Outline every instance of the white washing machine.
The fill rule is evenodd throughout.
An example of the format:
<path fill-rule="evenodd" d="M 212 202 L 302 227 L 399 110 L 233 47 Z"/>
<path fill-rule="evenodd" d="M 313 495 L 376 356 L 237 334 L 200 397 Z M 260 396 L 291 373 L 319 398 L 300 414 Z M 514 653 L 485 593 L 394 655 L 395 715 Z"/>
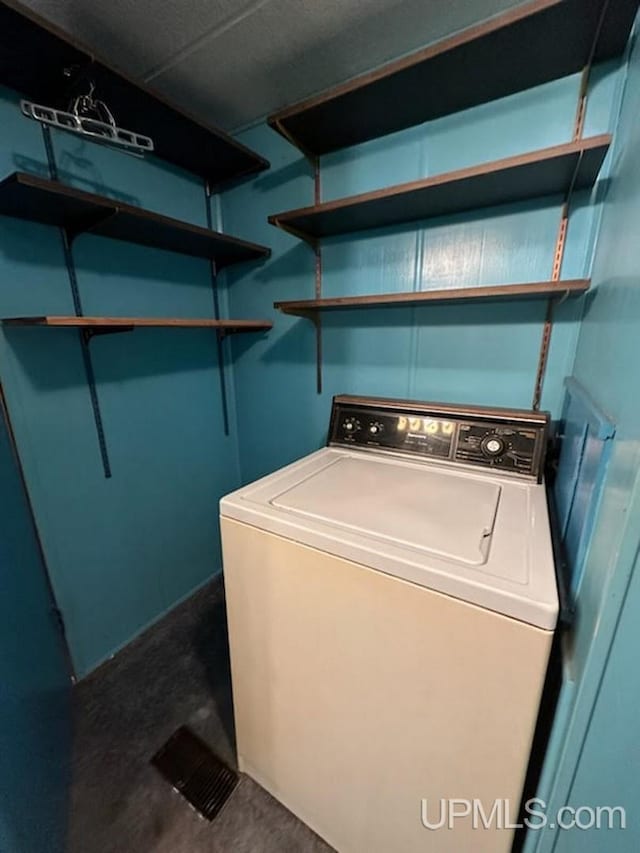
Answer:
<path fill-rule="evenodd" d="M 334 398 L 328 446 L 224 498 L 220 504 L 238 758 L 240 767 L 341 853 L 502 853 L 510 850 L 522 791 L 558 610 L 558 601 L 542 468 L 549 417 L 541 413 L 350 397 Z M 472 814 L 456 818 L 467 800 Z"/>

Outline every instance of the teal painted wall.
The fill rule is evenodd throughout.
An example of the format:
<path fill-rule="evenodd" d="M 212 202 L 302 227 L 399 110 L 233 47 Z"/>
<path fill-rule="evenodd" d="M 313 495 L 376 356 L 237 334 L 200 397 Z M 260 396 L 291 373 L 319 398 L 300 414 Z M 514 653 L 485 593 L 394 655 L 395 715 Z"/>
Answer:
<path fill-rule="evenodd" d="M 640 764 L 640 725 L 638 719 L 638 709 L 640 705 L 640 675 L 637 664 L 638 628 L 640 621 L 640 560 L 636 558 L 630 585 L 627 592 L 602 682 L 577 767 L 568 802 L 572 807 L 609 805 L 624 807 L 626 814 L 626 826 L 623 830 L 618 819 L 611 830 L 571 831 L 560 833 L 555 848 L 559 853 L 601 853 L 605 848 L 608 853 L 627 853 L 640 849 L 640 819 L 637 808 L 638 768 Z"/>
<path fill-rule="evenodd" d="M 85 674 L 220 569 L 217 505 L 219 497 L 239 484 L 238 453 L 233 414 L 229 437 L 224 434 L 215 336 L 206 330 L 145 330 L 94 339 L 91 348 L 114 477 L 104 479 L 77 333 L 70 330 L 6 329 L 0 333 L 0 370 L 56 598 L 63 612 L 74 665 L 79 675 Z M 74 254 L 85 314 L 213 316 L 212 294 L 207 261 L 83 235 L 75 243 Z M 140 160 L 63 134 L 53 136 L 61 180 L 202 225 L 207 222 L 202 182 L 158 162 Z M 0 316 L 74 312 L 58 230 L 0 216 Z M 19 169 L 46 175 L 44 146 L 39 125 L 22 117 L 15 96 L 0 92 L 0 176 Z"/>
<path fill-rule="evenodd" d="M 640 45 L 635 41 L 628 65 L 628 75 L 614 144 L 611 179 L 604 203 L 601 227 L 595 254 L 593 277 L 597 287 L 587 304 L 578 340 L 574 374 L 617 425 L 602 498 L 577 603 L 577 620 L 568 650 L 566 674 L 550 750 L 546 759 L 540 795 L 548 801 L 551 815 L 561 806 L 621 805 L 627 808 L 627 830 L 608 832 L 603 830 L 531 833 L 526 849 L 540 853 L 600 853 L 625 853 L 640 847 L 640 817 L 637 809 L 640 682 L 637 665 L 638 627 L 640 620 L 640 580 L 638 576 L 638 554 L 640 546 L 640 398 L 637 371 L 640 335 L 640 242 L 636 231 L 640 212 Z"/>
<path fill-rule="evenodd" d="M 273 300 L 313 295 L 313 256 L 304 244 L 266 224 L 268 214 L 311 202 L 313 181 L 307 164 L 295 149 L 264 125 L 242 133 L 242 140 L 272 159 L 273 169 L 217 198 L 218 227 L 274 247 L 273 258 L 265 264 L 225 271 L 221 296 L 223 314 L 274 318 L 274 332 L 266 337 L 240 336 L 225 344 L 232 366 L 226 368 L 231 420 L 230 436 L 224 436 L 215 339 L 206 331 L 149 330 L 95 339 L 91 346 L 114 477 L 103 477 L 76 332 L 13 328 L 0 333 L 0 369 L 55 594 L 63 613 L 76 671 L 83 676 L 220 569 L 217 502 L 222 494 L 319 446 L 324 440 L 332 394 L 346 392 L 528 406 L 532 395 L 544 308 L 542 303 L 455 306 L 339 313 L 327 318 L 324 325 L 324 394 L 315 394 L 315 335 L 309 323 L 274 312 Z M 561 199 L 548 199 L 331 241 L 324 250 L 324 291 L 327 295 L 524 281 L 549 278 Z M 327 199 L 569 140 L 579 84 L 578 75 L 323 158 L 323 198 Z M 206 316 L 213 310 L 206 262 L 83 235 L 73 247 L 85 313 Z M 53 135 L 62 180 L 203 225 L 206 219 L 201 182 L 160 162 L 139 160 L 62 135 Z M 0 315 L 71 313 L 72 303 L 58 232 L 49 228 L 0 217 Z M 20 115 L 16 97 L 5 91 L 0 95 L 0 175 L 18 169 L 47 174 L 40 128 Z M 582 304 L 570 301 L 559 308 L 542 405 L 559 414 L 563 379 L 572 368 Z M 599 215 L 584 196 L 573 207 L 563 273 L 566 278 L 587 274 Z M 585 134 L 613 129 L 619 74 L 613 65 L 594 74 Z"/>
<path fill-rule="evenodd" d="M 56 620 L 34 528 L 3 409 L 0 404 L 0 851 L 6 853 L 64 853 L 69 793 L 71 738 L 70 679 L 61 635 Z"/>
<path fill-rule="evenodd" d="M 323 444 L 332 394 L 347 392 L 528 407 L 531 401 L 544 309 L 542 302 L 340 312 L 324 320 L 324 394 L 315 393 L 315 335 L 310 323 L 274 312 L 272 301 L 313 296 L 313 255 L 304 244 L 266 224 L 268 214 L 312 203 L 313 183 L 308 164 L 288 143 L 264 125 L 245 131 L 240 139 L 272 160 L 273 169 L 217 198 L 218 225 L 231 233 L 273 246 L 273 257 L 263 265 L 225 271 L 221 299 L 223 314 L 274 318 L 274 331 L 264 338 L 238 337 L 224 345 L 234 367 L 225 367 L 230 397 L 231 435 L 224 436 L 215 340 L 211 333 L 149 330 L 94 340 L 92 351 L 114 477 L 104 480 L 76 333 L 18 329 L 0 332 L 0 372 L 55 595 L 63 612 L 76 671 L 85 674 L 220 569 L 217 503 L 220 495 Z M 590 298 L 561 305 L 557 314 L 542 406 L 560 415 L 565 375 L 574 374 L 617 423 L 618 433 L 580 597 L 573 658 L 561 702 L 565 710 L 546 769 L 550 804 L 626 803 L 635 786 L 636 751 L 628 746 L 640 689 L 633 672 L 640 594 L 635 566 L 640 528 L 640 402 L 632 392 L 640 318 L 638 241 L 632 226 L 640 214 L 640 171 L 636 155 L 640 133 L 640 57 L 633 54 L 619 128 L 619 97 L 626 70 L 613 64 L 596 70 L 592 78 L 585 135 L 617 129 L 615 148 L 603 171 L 594 207 L 583 194 L 573 204 L 563 274 L 567 278 L 589 274 L 601 218 Z M 561 199 L 548 199 L 328 241 L 323 252 L 325 296 L 530 281 L 549 278 Z M 569 140 L 580 78 L 572 77 L 323 158 L 322 197 L 326 200 Z M 73 248 L 85 313 L 211 316 L 212 296 L 206 262 L 83 235 Z M 204 196 L 199 180 L 155 161 L 144 162 L 61 135 L 53 135 L 62 180 L 204 225 Z M 0 217 L 0 316 L 72 312 L 72 302 L 57 231 Z M 47 174 L 39 126 L 22 118 L 14 95 L 0 91 L 0 176 L 17 169 Z M 41 636 L 35 604 L 23 610 L 32 627 L 23 648 L 14 650 L 16 694 L 41 697 L 58 690 L 60 666 L 46 656 L 32 667 Z M 602 850 L 601 834 L 545 832 L 527 840 L 540 853 Z M 21 757 L 36 755 L 41 746 L 36 702 L 27 730 L 2 752 L 3 777 Z M 607 836 L 608 851 L 635 849 L 640 838 L 637 821 L 630 833 Z M 41 571 L 24 515 L 20 562 Z M 0 819 L 0 842 L 26 832 L 5 813 Z M 4 733 L 21 731 L 15 704 L 4 703 Z M 10 582 L 31 583 L 36 574 L 9 572 Z M 33 580 L 34 602 L 44 606 L 46 589 Z M 17 612 L 12 606 L 3 624 L 13 629 Z M 1 645 L 10 651 L 19 631 Z M 52 768 L 44 762 L 42 785 Z"/>
<path fill-rule="evenodd" d="M 271 172 L 225 194 L 221 202 L 224 227 L 232 232 L 250 226 L 250 237 L 273 246 L 273 258 L 258 270 L 228 271 L 231 312 L 272 317 L 276 325 L 270 336 L 249 349 L 243 340 L 234 341 L 234 367 L 242 476 L 246 482 L 318 447 L 324 442 L 332 394 L 353 393 L 527 407 L 531 405 L 545 306 L 534 302 L 339 312 L 323 318 L 324 394 L 315 391 L 315 332 L 309 322 L 274 312 L 272 301 L 314 296 L 314 256 L 305 244 L 267 224 L 267 215 L 312 203 L 313 187 L 310 170 L 300 153 L 265 125 L 243 132 L 241 140 L 272 160 Z M 545 280 L 550 278 L 561 200 L 553 198 L 326 241 L 323 253 L 323 295 L 358 294 Z M 568 141 L 572 133 L 579 83 L 577 75 L 322 158 L 322 199 L 326 200 Z M 580 302 L 567 302 L 558 309 L 542 406 L 560 414 L 564 377 L 571 372 L 582 306 Z M 588 275 L 598 212 L 582 194 L 573 206 L 563 271 L 566 278 Z M 593 75 L 585 135 L 611 130 L 617 114 L 613 107 L 621 80 L 617 67 L 606 66 Z"/>

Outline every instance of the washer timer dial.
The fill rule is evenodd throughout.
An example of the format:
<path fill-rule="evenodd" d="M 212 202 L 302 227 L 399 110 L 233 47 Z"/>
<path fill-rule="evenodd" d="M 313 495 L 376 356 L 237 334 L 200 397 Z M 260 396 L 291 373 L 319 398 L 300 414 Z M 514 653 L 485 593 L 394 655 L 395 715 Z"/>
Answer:
<path fill-rule="evenodd" d="M 505 443 L 503 439 L 495 435 L 490 434 L 483 439 L 481 443 L 481 449 L 484 455 L 488 457 L 493 458 L 500 456 L 505 451 Z"/>

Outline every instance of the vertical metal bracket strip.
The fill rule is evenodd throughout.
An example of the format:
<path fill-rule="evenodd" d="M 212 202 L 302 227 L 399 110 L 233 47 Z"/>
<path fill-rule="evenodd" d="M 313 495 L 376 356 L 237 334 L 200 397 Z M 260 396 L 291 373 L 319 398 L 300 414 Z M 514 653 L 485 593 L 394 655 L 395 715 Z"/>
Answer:
<path fill-rule="evenodd" d="M 554 299 L 550 298 L 547 302 L 546 312 L 543 327 L 533 399 L 532 406 L 533 410 L 539 410 L 540 406 L 545 373 L 548 360 L 553 324 L 553 317 Z M 552 276 L 552 281 L 559 281 L 566 238 L 568 222 L 568 202 L 564 201 L 555 245 Z"/>
<path fill-rule="evenodd" d="M 299 149 L 310 163 L 313 169 L 314 185 L 314 205 L 321 204 L 321 184 L 320 157 L 311 152 L 303 145 L 278 121 L 275 125 L 277 129 L 291 144 Z M 316 331 L 316 377 L 317 393 L 322 394 L 322 334 L 321 315 L 318 310 L 307 316 L 314 324 Z M 313 247 L 315 258 L 315 299 L 321 298 L 322 292 L 322 254 L 320 240 L 310 240 L 308 236 L 298 235 Z M 293 229 L 288 229 L 293 233 Z"/>
<path fill-rule="evenodd" d="M 306 146 L 302 144 L 277 120 L 275 126 L 285 139 L 302 152 L 309 162 L 313 171 L 313 204 L 320 204 L 322 197 L 320 177 L 320 156 L 312 153 Z M 316 387 L 318 394 L 322 394 L 322 322 L 319 310 L 304 315 L 312 322 L 316 329 Z M 310 245 L 315 256 L 315 289 L 316 299 L 320 299 L 322 295 L 322 249 L 319 240 L 311 239 L 308 235 L 299 233 L 296 235 Z M 284 229 L 295 234 L 294 229 Z"/>
<path fill-rule="evenodd" d="M 582 71 L 573 131 L 573 141 L 581 138 L 583 134 L 588 95 L 589 79 L 597 45 L 604 21 L 610 4 L 610 0 L 606 0 L 601 10 L 600 16 L 587 62 Z M 537 411 L 540 407 L 543 386 L 550 346 L 553 323 L 554 298 L 548 300 L 542 335 L 532 406 Z M 569 207 L 574 184 L 579 170 L 582 155 L 580 155 L 574 173 L 572 181 L 563 204 L 554 253 L 552 273 L 552 281 L 559 281 L 564 254 L 568 225 Z"/>
<path fill-rule="evenodd" d="M 553 317 L 555 301 L 553 297 L 548 300 L 543 328 L 532 405 L 533 410 L 539 410 L 540 406 L 544 381 L 549 354 L 553 324 Z M 569 207 L 574 184 L 580 167 L 582 155 L 580 155 L 576 164 L 572 181 L 562 206 L 560 219 L 554 251 L 551 281 L 556 282 L 560 280 L 568 227 Z M 584 124 L 590 68 L 588 64 L 582 71 L 580 88 L 574 126 L 573 140 L 581 139 Z"/>
<path fill-rule="evenodd" d="M 224 336 L 220 331 L 216 334 L 217 354 L 224 433 L 227 437 L 230 433 L 228 402 L 225 377 Z M 210 259 L 210 277 L 213 300 L 214 318 L 220 320 L 219 295 L 217 277 L 217 267 L 214 259 Z M 206 222 L 208 230 L 212 230 L 212 220 L 211 205 L 212 187 L 206 178 L 204 183 L 205 193 Z"/>
<path fill-rule="evenodd" d="M 317 393 L 322 394 L 322 335 L 321 314 L 317 310 L 314 315 L 314 323 L 316 331 L 316 377 Z M 320 241 L 317 241 L 314 246 L 315 260 L 315 298 L 320 300 L 322 293 L 322 251 Z M 321 201 L 321 183 L 320 160 L 319 156 L 315 156 L 312 161 L 314 174 L 314 204 L 318 205 Z"/>
<path fill-rule="evenodd" d="M 92 360 L 90 350 L 90 343 L 92 336 L 89 330 L 81 330 L 81 341 L 83 361 L 84 367 L 89 389 L 92 408 L 105 479 L 111 478 L 112 473 L 104 429 Z"/>
<path fill-rule="evenodd" d="M 105 478 L 111 478 L 112 473 L 94 371 L 89 347 L 91 338 L 90 332 L 80 329 L 79 334 L 84 370 L 89 392 L 101 459 Z M 72 250 L 72 236 L 64 227 L 60 229 L 64 256 L 76 316 L 82 316 L 83 312 Z M 50 176 L 52 180 L 58 180 L 58 173 L 49 126 L 41 125 Z"/>

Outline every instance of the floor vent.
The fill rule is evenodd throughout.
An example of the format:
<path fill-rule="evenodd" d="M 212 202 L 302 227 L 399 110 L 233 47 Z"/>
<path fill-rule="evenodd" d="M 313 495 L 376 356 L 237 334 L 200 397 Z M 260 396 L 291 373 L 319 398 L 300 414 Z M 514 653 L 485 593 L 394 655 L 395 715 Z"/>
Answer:
<path fill-rule="evenodd" d="M 206 819 L 213 820 L 218 814 L 238 783 L 238 774 L 230 768 L 212 753 L 205 743 L 188 728 L 183 726 L 176 731 L 162 748 L 152 757 L 151 762 L 179 793 Z"/>

